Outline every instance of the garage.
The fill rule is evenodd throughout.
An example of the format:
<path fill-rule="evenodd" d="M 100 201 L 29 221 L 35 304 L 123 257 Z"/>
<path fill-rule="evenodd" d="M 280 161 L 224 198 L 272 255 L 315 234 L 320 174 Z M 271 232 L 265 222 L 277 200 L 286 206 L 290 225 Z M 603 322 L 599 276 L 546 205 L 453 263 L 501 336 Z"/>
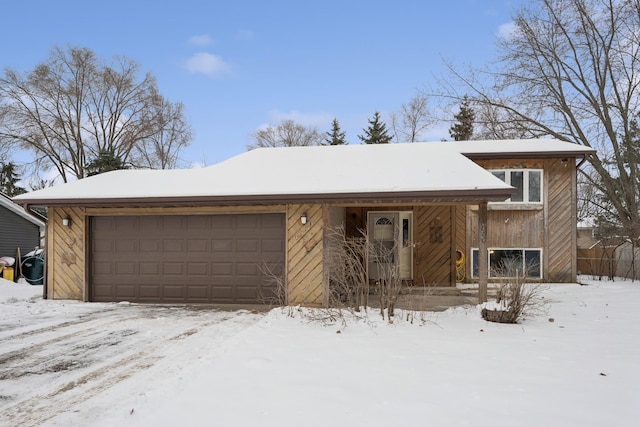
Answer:
<path fill-rule="evenodd" d="M 279 276 L 284 270 L 285 248 L 285 215 L 278 213 L 262 214 L 175 215 L 121 216 L 95 216 L 90 218 L 90 267 L 89 300 L 99 302 L 127 301 L 150 303 L 259 303 L 273 298 L 277 287 L 265 268 Z"/>

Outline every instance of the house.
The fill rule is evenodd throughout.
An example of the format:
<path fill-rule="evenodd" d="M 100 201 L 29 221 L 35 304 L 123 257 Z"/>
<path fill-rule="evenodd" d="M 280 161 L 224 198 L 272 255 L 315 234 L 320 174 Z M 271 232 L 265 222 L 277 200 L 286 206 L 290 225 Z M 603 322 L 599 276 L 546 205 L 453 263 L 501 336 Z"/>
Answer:
<path fill-rule="evenodd" d="M 44 236 L 45 226 L 44 218 L 36 214 L 30 214 L 4 194 L 0 193 L 0 257 L 7 256 L 15 258 L 19 248 L 22 255 L 41 246 L 41 237 Z"/>
<path fill-rule="evenodd" d="M 526 271 L 531 280 L 550 282 L 576 281 L 576 169 L 594 150 L 554 139 L 267 148 L 252 150 L 207 168 L 183 170 L 125 170 L 111 172 L 16 197 L 27 210 L 32 206 L 49 207 L 47 250 L 47 297 L 91 301 L 130 301 L 160 303 L 252 303 L 275 290 L 270 275 L 280 277 L 289 304 L 320 306 L 328 304 L 328 266 L 323 261 L 329 227 L 343 225 L 349 238 L 362 228 L 380 248 L 397 243 L 397 251 L 385 261 L 397 265 L 404 281 L 413 285 L 455 286 L 457 280 L 485 282 L 494 278 L 507 260 Z M 373 259 L 369 259 L 369 279 L 377 280 Z"/>

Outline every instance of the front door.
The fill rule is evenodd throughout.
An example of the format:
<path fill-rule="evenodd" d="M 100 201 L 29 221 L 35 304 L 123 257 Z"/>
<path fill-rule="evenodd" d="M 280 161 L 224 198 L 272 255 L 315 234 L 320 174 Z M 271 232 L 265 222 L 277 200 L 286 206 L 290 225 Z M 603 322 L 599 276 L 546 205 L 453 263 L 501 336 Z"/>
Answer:
<path fill-rule="evenodd" d="M 412 212 L 408 211 L 383 212 L 369 211 L 368 216 L 368 232 L 371 246 L 368 264 L 370 279 L 377 280 L 385 276 L 392 269 L 399 269 L 398 273 L 401 279 L 406 280 L 412 279 L 412 261 L 413 255 L 412 232 Z"/>

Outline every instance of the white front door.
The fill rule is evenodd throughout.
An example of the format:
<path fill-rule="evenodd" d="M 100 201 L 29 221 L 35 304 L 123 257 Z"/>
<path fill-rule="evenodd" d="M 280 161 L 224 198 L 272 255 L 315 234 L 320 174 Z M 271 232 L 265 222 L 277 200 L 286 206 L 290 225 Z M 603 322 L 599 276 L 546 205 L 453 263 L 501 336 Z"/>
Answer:
<path fill-rule="evenodd" d="M 368 214 L 368 230 L 371 247 L 368 263 L 370 279 L 376 280 L 385 276 L 384 272 L 398 267 L 401 280 L 407 280 L 412 279 L 412 261 L 413 257 L 412 230 L 412 211 L 379 212 L 371 211 Z"/>

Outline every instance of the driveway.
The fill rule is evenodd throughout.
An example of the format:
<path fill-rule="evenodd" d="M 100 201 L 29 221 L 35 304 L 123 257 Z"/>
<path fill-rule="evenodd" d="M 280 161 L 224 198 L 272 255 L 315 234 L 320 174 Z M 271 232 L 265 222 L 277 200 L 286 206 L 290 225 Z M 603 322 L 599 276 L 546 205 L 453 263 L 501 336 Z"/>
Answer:
<path fill-rule="evenodd" d="M 174 374 L 191 359 L 214 352 L 239 333 L 259 321 L 263 315 L 257 311 L 240 310 L 229 311 L 208 307 L 165 306 L 83 303 L 39 300 L 35 297 L 28 301 L 6 301 L 1 305 L 0 328 L 0 426 L 37 426 L 63 412 L 73 411 L 76 405 L 109 390 L 114 385 L 144 374 L 154 367 L 160 375 L 171 375 L 168 370 L 159 365 L 173 366 Z"/>

